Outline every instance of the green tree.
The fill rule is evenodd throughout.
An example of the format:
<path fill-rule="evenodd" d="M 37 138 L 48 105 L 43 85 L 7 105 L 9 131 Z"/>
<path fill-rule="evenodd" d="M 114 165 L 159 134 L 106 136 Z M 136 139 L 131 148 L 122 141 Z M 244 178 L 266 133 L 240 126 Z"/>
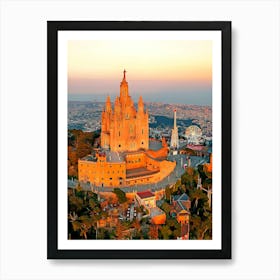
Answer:
<path fill-rule="evenodd" d="M 189 195 L 192 202 L 192 207 L 193 211 L 192 212 L 197 214 L 198 215 L 200 211 L 204 209 L 205 208 L 205 204 L 208 200 L 207 196 L 203 191 L 199 189 L 194 189 L 196 190 L 191 191 Z"/>
<path fill-rule="evenodd" d="M 156 225 L 152 224 L 149 229 L 149 238 L 154 240 L 158 239 L 158 225 Z"/>
<path fill-rule="evenodd" d="M 207 239 L 211 239 L 212 237 L 212 215 L 210 212 L 206 219 L 202 219 L 200 216 L 196 215 L 192 215 L 190 218 L 190 233 L 191 239 L 200 239 L 198 240 Z"/>
<path fill-rule="evenodd" d="M 164 202 L 161 206 L 161 208 L 166 214 L 167 212 L 168 216 L 171 210 L 171 205 L 166 202 Z"/>
<path fill-rule="evenodd" d="M 167 219 L 166 224 L 170 229 L 172 233 L 172 237 L 176 239 L 176 238 L 181 236 L 181 225 L 176 219 L 172 218 L 173 219 Z"/>
<path fill-rule="evenodd" d="M 98 231 L 98 234 L 97 239 L 102 239 L 102 240 L 106 239 L 104 240 L 112 239 L 111 236 L 111 232 L 104 228 L 100 228 Z"/>
<path fill-rule="evenodd" d="M 74 210 L 77 213 L 81 212 L 83 208 L 83 199 L 79 197 L 73 196 L 71 196 L 68 198 L 69 210 L 73 212 Z"/>
<path fill-rule="evenodd" d="M 125 191 L 124 193 L 121 189 L 117 188 L 114 188 L 113 192 L 116 194 L 120 203 L 125 203 L 127 200 L 125 193 Z"/>
<path fill-rule="evenodd" d="M 77 177 L 78 173 L 78 159 L 83 157 L 91 153 L 93 148 L 93 146 L 94 140 L 99 136 L 95 133 L 91 132 L 83 132 L 82 130 L 78 130 L 74 129 L 75 130 L 69 130 L 68 133 L 68 175 L 70 178 L 73 177 Z"/>
<path fill-rule="evenodd" d="M 202 180 L 202 184 L 204 181 L 207 177 L 207 176 L 204 171 L 204 166 L 202 165 L 198 165 L 198 171 Z"/>
<path fill-rule="evenodd" d="M 165 191 L 166 200 L 170 201 L 171 199 L 172 190 L 170 186 L 168 186 L 170 185 L 166 186 Z"/>
<path fill-rule="evenodd" d="M 162 236 L 163 239 L 170 239 L 169 237 L 171 236 L 172 232 L 169 227 L 170 226 L 165 225 L 161 227 L 160 232 Z"/>
<path fill-rule="evenodd" d="M 99 206 L 97 201 L 95 199 L 91 198 L 89 200 L 89 207 L 93 210 Z"/>
<path fill-rule="evenodd" d="M 87 234 L 93 225 L 93 222 L 91 218 L 85 215 L 78 217 L 78 216 L 75 212 L 71 213 L 71 211 L 67 219 L 69 219 L 71 224 L 72 224 L 72 228 L 74 232 L 78 232 L 81 237 L 85 239 L 87 239 Z"/>

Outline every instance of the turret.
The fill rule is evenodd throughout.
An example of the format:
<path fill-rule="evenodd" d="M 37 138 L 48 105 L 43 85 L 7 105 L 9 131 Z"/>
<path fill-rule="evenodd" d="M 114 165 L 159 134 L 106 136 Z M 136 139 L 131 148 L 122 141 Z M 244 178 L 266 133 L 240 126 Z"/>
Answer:
<path fill-rule="evenodd" d="M 144 105 L 142 96 L 140 96 L 138 103 L 138 113 L 144 113 Z"/>
<path fill-rule="evenodd" d="M 120 114 L 121 110 L 121 106 L 119 97 L 116 97 L 114 108 L 115 112 L 115 116 L 116 115 Z"/>
<path fill-rule="evenodd" d="M 106 100 L 105 111 L 109 113 L 110 113 L 112 109 L 111 106 L 110 96 L 108 95 Z"/>

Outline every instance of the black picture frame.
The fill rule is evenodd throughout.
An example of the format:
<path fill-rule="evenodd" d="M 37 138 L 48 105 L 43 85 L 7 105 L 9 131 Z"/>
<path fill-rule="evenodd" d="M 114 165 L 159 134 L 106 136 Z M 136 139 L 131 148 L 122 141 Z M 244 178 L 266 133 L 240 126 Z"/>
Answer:
<path fill-rule="evenodd" d="M 47 258 L 50 259 L 231 259 L 231 21 L 190 21 L 186 22 L 172 21 L 121 21 L 117 22 L 111 21 L 47 21 L 47 86 L 48 98 L 47 102 L 48 122 L 48 161 L 47 166 L 48 170 L 47 211 Z M 222 137 L 221 165 L 222 199 L 221 212 L 222 210 L 222 230 L 221 235 L 222 243 L 221 250 L 123 250 L 59 250 L 58 247 L 58 175 L 58 107 L 58 31 L 65 31 L 67 30 L 136 30 L 163 30 L 167 31 L 184 30 L 217 30 L 221 31 L 222 69 L 222 98 L 221 103 L 222 119 L 221 123 Z"/>

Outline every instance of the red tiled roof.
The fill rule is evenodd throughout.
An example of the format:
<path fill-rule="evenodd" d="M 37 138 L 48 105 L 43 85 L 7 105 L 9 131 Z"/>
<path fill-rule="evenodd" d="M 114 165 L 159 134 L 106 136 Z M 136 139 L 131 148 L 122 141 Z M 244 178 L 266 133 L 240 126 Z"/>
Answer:
<path fill-rule="evenodd" d="M 205 146 L 199 145 L 192 145 L 188 144 L 187 147 L 188 148 L 195 151 L 201 151 L 205 149 Z"/>
<path fill-rule="evenodd" d="M 126 170 L 126 178 L 130 178 L 139 177 L 150 175 L 157 173 L 161 170 L 157 169 L 153 170 L 149 170 L 146 168 L 136 168 L 132 169 Z"/>
<path fill-rule="evenodd" d="M 145 191 L 141 192 L 137 192 L 137 195 L 142 199 L 155 196 L 151 191 Z"/>

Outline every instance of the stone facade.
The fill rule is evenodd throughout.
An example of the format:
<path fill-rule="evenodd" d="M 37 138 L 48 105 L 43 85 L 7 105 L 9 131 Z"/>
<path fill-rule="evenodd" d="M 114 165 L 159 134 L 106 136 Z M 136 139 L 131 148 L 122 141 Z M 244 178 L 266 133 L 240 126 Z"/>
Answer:
<path fill-rule="evenodd" d="M 88 182 L 96 186 L 105 187 L 117 187 L 139 185 L 149 184 L 159 182 L 169 175 L 176 167 L 176 162 L 172 162 L 165 160 L 158 160 L 148 155 L 147 152 L 135 151 L 137 152 L 129 152 L 120 154 L 120 158 L 116 161 L 110 158 L 111 152 L 97 152 L 95 157 L 91 156 L 88 156 L 78 161 L 78 180 L 84 182 Z"/>
<path fill-rule="evenodd" d="M 120 84 L 120 96 L 116 97 L 114 108 L 112 110 L 110 97 L 107 98 L 105 108 L 102 113 L 101 128 L 101 147 L 105 149 L 110 149 L 113 151 L 136 151 L 140 149 L 148 150 L 149 146 L 149 138 L 148 115 L 147 111 L 145 111 L 142 97 L 140 96 L 138 104 L 138 110 L 137 112 L 129 92 L 128 84 L 126 80 L 126 71 L 124 70 L 123 80 Z"/>

